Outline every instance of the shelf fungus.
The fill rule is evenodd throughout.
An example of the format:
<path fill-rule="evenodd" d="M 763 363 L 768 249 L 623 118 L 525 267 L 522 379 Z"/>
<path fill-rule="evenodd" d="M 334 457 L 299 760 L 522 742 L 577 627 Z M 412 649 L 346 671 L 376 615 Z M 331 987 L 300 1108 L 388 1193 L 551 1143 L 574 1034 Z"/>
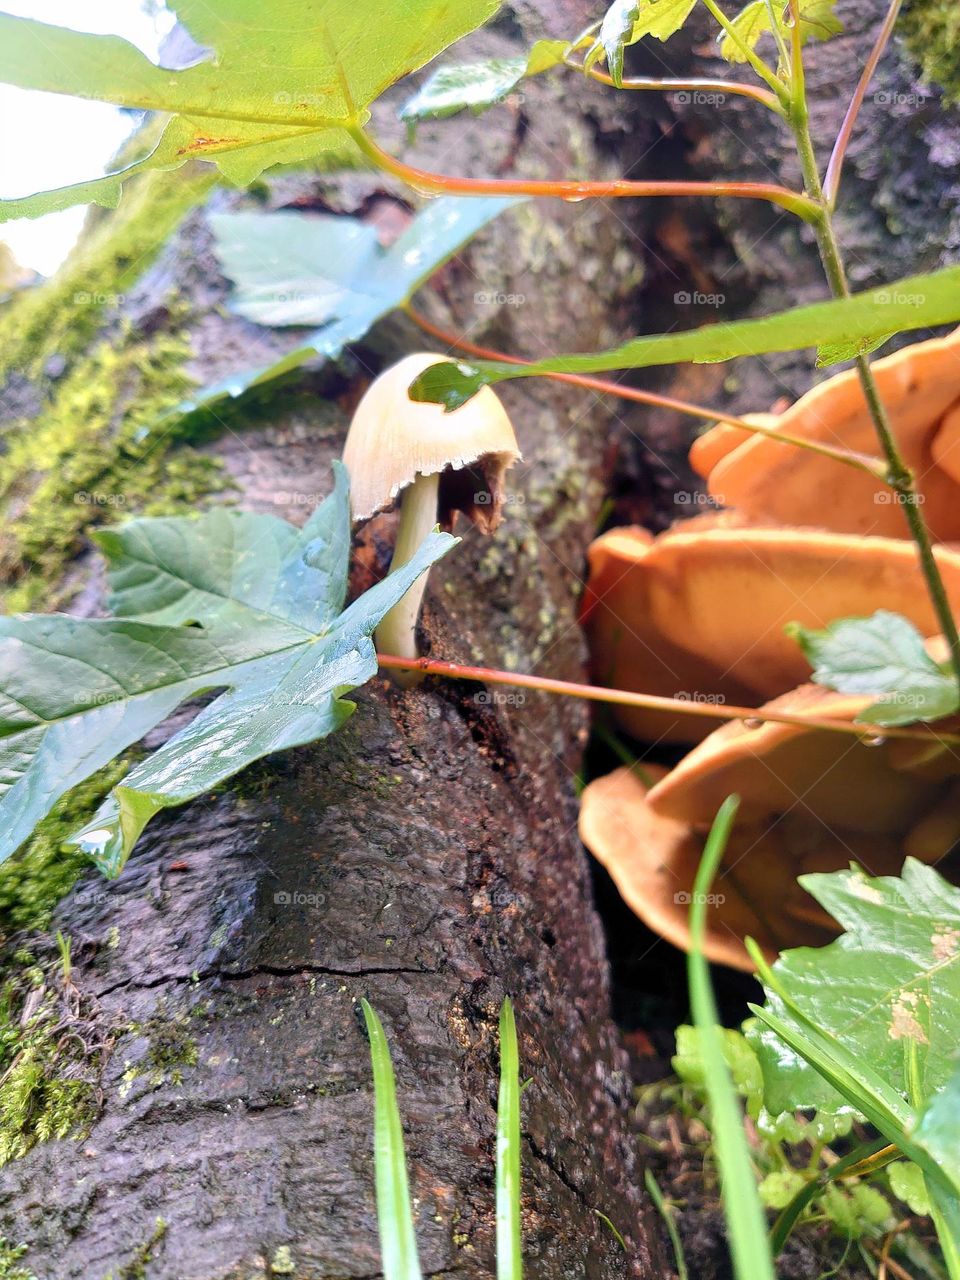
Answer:
<path fill-rule="evenodd" d="M 819 527 L 843 533 L 909 538 L 909 530 L 898 496 L 883 482 L 828 457 L 721 423 L 704 433 L 690 448 L 690 463 L 707 482 L 708 492 L 718 503 L 742 512 L 750 521 L 772 521 L 785 525 Z M 872 368 L 904 461 L 914 474 L 924 515 L 935 541 L 960 541 L 960 328 L 947 337 L 914 344 L 873 363 Z M 876 431 L 855 369 L 833 376 L 812 389 L 781 414 L 754 416 L 790 436 L 879 458 Z"/>
<path fill-rule="evenodd" d="M 353 521 L 365 521 L 399 501 L 400 515 L 394 546 L 392 568 L 405 564 L 433 527 L 451 528 L 458 512 L 462 512 L 484 533 L 491 533 L 499 525 L 504 499 L 504 480 L 507 470 L 521 457 L 510 419 L 494 392 L 486 387 L 460 409 L 447 413 L 440 405 L 412 401 L 407 394 L 410 385 L 425 368 L 446 358 L 429 352 L 409 355 L 382 373 L 367 390 L 354 412 L 342 456 L 350 476 Z M 411 659 L 417 658 L 416 626 L 428 574 L 424 574 L 383 620 L 374 636 L 379 651 Z M 416 673 L 394 673 L 401 684 L 415 684 Z"/>
<path fill-rule="evenodd" d="M 912 544 L 904 540 L 807 530 L 739 525 L 736 512 L 697 516 L 656 537 L 639 528 L 616 529 L 594 541 L 589 552 L 589 577 L 582 611 L 596 680 L 608 686 L 680 699 L 690 705 L 723 704 L 754 706 L 791 690 L 809 678 L 810 668 L 797 643 L 784 630 L 792 620 L 817 629 L 840 617 L 868 615 L 881 608 L 903 614 L 928 638 L 938 629 Z M 695 714 L 620 707 L 615 713 L 619 725 L 636 738 L 649 741 L 697 742 L 717 723 Z M 938 547 L 935 552 L 952 607 L 960 612 L 960 549 Z"/>
<path fill-rule="evenodd" d="M 784 947 L 822 945 L 836 935 L 837 927 L 796 880 L 805 873 L 838 870 L 854 862 L 871 875 L 897 875 L 907 854 L 937 865 L 951 879 L 957 875 L 949 855 L 960 838 L 960 751 L 933 740 L 929 750 L 907 739 L 860 739 L 830 730 L 764 721 L 758 727 L 732 721 L 711 734 L 671 770 L 624 767 L 589 784 L 582 797 L 580 832 L 585 844 L 608 870 L 625 901 L 649 927 L 682 949 L 689 947 L 689 912 L 695 876 L 711 824 L 722 801 L 732 792 L 742 797 L 737 822 L 708 903 L 705 951 L 710 960 L 750 971 L 754 970 L 742 940 L 751 936 L 771 959 Z M 782 711 L 851 722 L 870 700 L 804 685 L 765 705 L 758 713 Z"/>

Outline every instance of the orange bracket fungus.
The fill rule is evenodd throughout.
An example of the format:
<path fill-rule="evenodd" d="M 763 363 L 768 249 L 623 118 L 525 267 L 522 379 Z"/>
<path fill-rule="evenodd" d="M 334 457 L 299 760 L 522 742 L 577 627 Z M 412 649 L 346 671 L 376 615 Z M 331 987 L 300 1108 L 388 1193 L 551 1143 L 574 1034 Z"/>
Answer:
<path fill-rule="evenodd" d="M 708 831 L 722 801 L 732 792 L 742 797 L 738 818 L 707 912 L 706 954 L 712 960 L 752 972 L 753 966 L 742 940 L 751 935 L 771 959 L 784 947 L 822 944 L 834 936 L 837 927 L 796 881 L 803 873 L 838 870 L 854 861 L 872 875 L 898 875 L 905 854 L 941 864 L 960 837 L 960 751 L 930 739 L 936 748 L 928 752 L 909 741 L 857 739 L 818 728 L 767 722 L 754 726 L 730 722 L 708 736 L 670 772 L 645 767 L 622 768 L 589 784 L 583 795 L 580 822 L 582 840 L 610 873 L 625 901 L 648 926 L 681 948 L 689 944 L 688 916 L 694 881 Z M 805 685 L 761 707 L 757 713 L 787 711 L 851 722 L 870 700 Z"/>
<path fill-rule="evenodd" d="M 710 429 L 691 446 L 690 461 L 696 471 L 707 480 L 708 492 L 724 506 L 735 508 L 751 521 L 774 521 L 785 525 L 821 527 L 843 533 L 906 538 L 910 534 L 897 494 L 867 473 L 839 465 L 836 460 L 764 436 L 748 434 L 726 423 Z M 934 541 L 960 541 L 960 328 L 947 337 L 914 344 L 875 362 L 871 367 L 904 461 L 913 474 L 926 521 Z M 856 370 L 840 373 L 813 388 L 780 415 L 757 415 L 763 422 L 792 437 L 879 457 L 876 432 Z"/>

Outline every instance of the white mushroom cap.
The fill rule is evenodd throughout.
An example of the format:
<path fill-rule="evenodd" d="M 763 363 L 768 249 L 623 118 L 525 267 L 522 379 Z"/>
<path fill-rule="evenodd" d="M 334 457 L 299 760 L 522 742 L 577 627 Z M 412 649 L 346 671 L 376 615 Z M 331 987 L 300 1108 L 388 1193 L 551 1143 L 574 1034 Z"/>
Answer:
<path fill-rule="evenodd" d="M 441 473 L 439 512 L 440 523 L 445 525 L 454 510 L 462 510 L 487 532 L 498 524 L 503 499 L 502 482 L 505 471 L 521 457 L 510 419 L 493 390 L 486 387 L 461 408 L 447 413 L 439 404 L 415 402 L 408 397 L 408 386 L 427 368 L 448 358 L 436 353 L 414 353 L 387 369 L 371 384 L 356 408 L 344 448 L 343 459 L 350 476 L 353 520 L 365 520 L 389 506 L 416 477 Z M 473 472 L 472 476 L 445 479 L 444 473 Z"/>

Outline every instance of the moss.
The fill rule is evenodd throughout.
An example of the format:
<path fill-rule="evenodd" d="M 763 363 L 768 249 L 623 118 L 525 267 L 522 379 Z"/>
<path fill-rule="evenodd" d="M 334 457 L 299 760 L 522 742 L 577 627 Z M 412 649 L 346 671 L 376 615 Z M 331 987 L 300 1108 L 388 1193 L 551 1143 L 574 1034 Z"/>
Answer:
<path fill-rule="evenodd" d="M 33 1272 L 19 1265 L 19 1261 L 28 1250 L 28 1246 L 21 1244 L 14 1245 L 7 1241 L 4 1237 L 0 1237 L 0 1280 L 38 1280 Z"/>
<path fill-rule="evenodd" d="M 126 185 L 119 210 L 93 219 L 80 245 L 52 279 L 41 286 L 22 292 L 0 317 L 0 380 L 13 370 L 33 378 L 40 377 L 51 355 L 67 360 L 83 351 L 99 329 L 104 312 L 123 303 L 124 291 L 139 278 L 188 211 L 204 199 L 215 181 L 212 172 L 200 167 L 190 167 L 177 174 L 152 173 Z"/>
<path fill-rule="evenodd" d="M 290 1246 L 282 1245 L 276 1249 L 271 1260 L 271 1271 L 273 1276 L 291 1276 L 295 1274 L 295 1267 Z"/>
<path fill-rule="evenodd" d="M 226 486 L 220 462 L 185 447 L 171 456 L 176 436 L 157 427 L 164 414 L 182 399 L 192 384 L 184 369 L 190 348 L 178 335 L 162 334 L 144 340 L 128 328 L 113 341 L 103 341 L 76 362 L 38 418 L 10 428 L 5 434 L 6 452 L 0 460 L 0 496 L 7 508 L 7 523 L 0 537 L 0 576 L 13 585 L 1 599 L 9 612 L 60 603 L 51 589 L 81 545 L 86 528 L 138 512 L 170 514 L 188 510 Z"/>
<path fill-rule="evenodd" d="M 133 1034 L 147 1039 L 148 1047 L 144 1058 L 138 1064 L 128 1064 L 124 1072 L 121 1090 L 125 1094 L 135 1080 L 147 1077 L 151 1086 L 158 1087 L 166 1083 L 177 1085 L 182 1081 L 184 1068 L 195 1067 L 199 1059 L 198 1047 L 184 1020 L 167 1018 L 159 1014 L 142 1023 L 130 1023 L 127 1029 Z"/>
<path fill-rule="evenodd" d="M 147 1267 L 152 1260 L 157 1249 L 165 1239 L 168 1229 L 168 1223 L 161 1217 L 157 1217 L 152 1233 L 143 1243 L 138 1246 L 132 1260 L 117 1271 L 111 1271 L 103 1280 L 147 1280 L 148 1274 Z"/>
<path fill-rule="evenodd" d="M 907 0 L 900 19 L 900 30 L 910 54 L 921 65 L 924 79 L 944 89 L 944 101 L 950 103 L 960 102 L 960 9 L 955 0 Z"/>
<path fill-rule="evenodd" d="M 83 1136 L 97 1115 L 99 1082 L 103 1064 L 113 1045 L 112 1031 L 105 1031 L 97 1017 L 94 1003 L 80 996 L 59 960 L 51 961 L 45 968 L 27 963 L 21 953 L 21 967 L 6 980 L 0 990 L 0 1165 L 21 1157 L 42 1141 Z"/>
<path fill-rule="evenodd" d="M 87 819 L 107 793 L 126 772 L 131 762 L 128 756 L 113 763 L 67 793 L 39 825 L 32 836 L 15 856 L 0 866 L 0 932 L 7 934 L 20 930 L 41 930 L 46 927 L 54 908 L 90 864 L 83 854 L 62 852 L 63 842 Z"/>

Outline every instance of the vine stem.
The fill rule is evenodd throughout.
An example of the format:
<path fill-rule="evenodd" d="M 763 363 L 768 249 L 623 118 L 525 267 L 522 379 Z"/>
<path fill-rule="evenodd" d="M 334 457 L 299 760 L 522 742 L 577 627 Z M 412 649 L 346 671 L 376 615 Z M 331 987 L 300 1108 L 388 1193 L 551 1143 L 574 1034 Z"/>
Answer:
<path fill-rule="evenodd" d="M 377 168 L 390 173 L 423 195 L 510 196 L 556 197 L 572 202 L 595 198 L 656 197 L 692 196 L 727 197 L 761 200 L 781 207 L 810 223 L 815 222 L 819 209 L 817 204 L 807 196 L 774 183 L 687 181 L 637 181 L 625 179 L 602 181 L 464 178 L 440 174 L 408 165 L 382 149 L 358 124 L 347 129 L 359 148 Z"/>
<path fill-rule="evenodd" d="M 892 0 L 885 19 L 878 34 L 852 97 L 833 148 L 823 183 L 824 197 L 831 210 L 835 204 L 839 188 L 843 164 L 853 130 L 868 88 L 884 51 L 891 37 L 903 0 Z"/>
<path fill-rule="evenodd" d="M 750 434 L 761 435 L 790 446 L 804 449 L 865 472 L 875 479 L 887 484 L 887 470 L 884 464 L 873 456 L 805 439 L 716 410 L 662 394 L 630 387 L 608 380 L 585 375 L 558 372 L 544 374 L 547 379 L 562 382 L 637 403 L 663 408 L 702 420 L 720 422 Z M 452 348 L 483 359 L 518 364 L 530 364 L 528 360 L 473 343 L 434 324 L 408 302 L 402 309 L 423 331 Z"/>
<path fill-rule="evenodd" d="M 902 455 L 867 354 L 856 356 L 856 366 L 864 396 L 887 467 L 887 482 L 897 496 L 916 546 L 921 569 L 938 623 L 949 650 L 955 678 L 960 686 L 960 637 L 936 559 L 913 476 Z M 850 297 L 850 292 L 842 256 L 833 224 L 832 211 L 825 198 L 810 131 L 804 86 L 800 80 L 789 117 L 794 132 L 806 190 L 820 208 L 814 227 L 821 258 L 832 293 L 838 298 Z M 799 0 L 790 0 L 794 14 L 795 40 L 799 43 Z"/>
<path fill-rule="evenodd" d="M 388 670 L 402 670 L 481 683 L 490 683 L 594 701 L 725 721 L 771 722 L 835 732 L 868 740 L 897 738 L 955 745 L 960 744 L 960 735 L 899 727 L 865 726 L 851 722 L 787 712 L 772 712 L 762 709 L 659 696 L 497 669 L 422 658 L 415 659 L 377 653 L 379 667 Z"/>
<path fill-rule="evenodd" d="M 759 86 L 744 82 L 720 79 L 698 78 L 681 79 L 677 78 L 624 77 L 618 86 L 609 74 L 593 67 L 587 67 L 571 58 L 566 58 L 564 65 L 580 72 L 596 82 L 619 89 L 637 91 L 683 91 L 737 95 L 753 99 L 781 116 L 785 113 L 779 99 L 775 94 Z"/>

